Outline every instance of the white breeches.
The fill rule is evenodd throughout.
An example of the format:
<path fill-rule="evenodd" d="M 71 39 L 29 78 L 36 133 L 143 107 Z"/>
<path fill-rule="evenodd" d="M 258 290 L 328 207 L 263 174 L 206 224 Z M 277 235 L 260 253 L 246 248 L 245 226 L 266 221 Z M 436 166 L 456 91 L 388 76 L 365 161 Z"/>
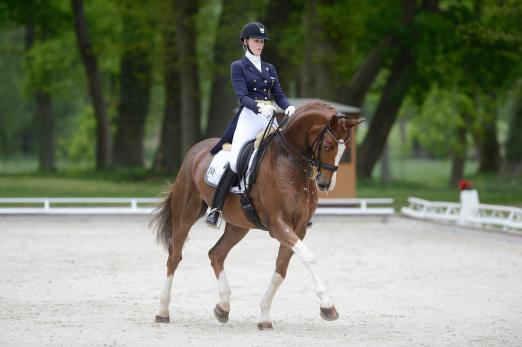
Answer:
<path fill-rule="evenodd" d="M 232 142 L 230 158 L 230 168 L 237 174 L 237 161 L 239 153 L 244 144 L 250 140 L 255 139 L 256 135 L 268 126 L 269 120 L 265 116 L 255 113 L 251 110 L 245 107 L 244 107 L 241 112 L 238 119 L 237 126 L 235 130 Z M 277 120 L 274 125 L 277 125 Z"/>

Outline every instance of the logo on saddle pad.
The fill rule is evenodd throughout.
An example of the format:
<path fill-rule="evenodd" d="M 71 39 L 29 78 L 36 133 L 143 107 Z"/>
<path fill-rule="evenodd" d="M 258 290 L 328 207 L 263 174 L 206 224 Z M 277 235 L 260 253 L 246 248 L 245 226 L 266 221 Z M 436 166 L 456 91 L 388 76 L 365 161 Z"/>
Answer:
<path fill-rule="evenodd" d="M 208 185 L 212 187 L 216 187 L 218 185 L 219 181 L 225 170 L 225 169 L 229 162 L 230 152 L 225 150 L 222 150 L 213 157 L 205 174 L 205 180 Z M 237 186 L 230 188 L 230 193 L 235 194 L 242 194 L 245 190 L 244 182 L 242 179 Z M 252 163 L 256 152 L 255 150 L 249 159 L 247 171 L 246 170 L 247 184 L 248 184 L 250 176 Z"/>

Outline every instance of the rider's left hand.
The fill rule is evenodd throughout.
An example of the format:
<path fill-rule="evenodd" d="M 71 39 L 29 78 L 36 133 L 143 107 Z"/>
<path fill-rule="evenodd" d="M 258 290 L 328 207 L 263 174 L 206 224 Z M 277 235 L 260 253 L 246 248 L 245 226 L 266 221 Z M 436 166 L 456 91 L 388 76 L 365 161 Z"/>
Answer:
<path fill-rule="evenodd" d="M 291 117 L 294 113 L 296 109 L 294 106 L 291 105 L 287 107 L 285 111 L 285 115 L 288 115 L 286 116 Z"/>

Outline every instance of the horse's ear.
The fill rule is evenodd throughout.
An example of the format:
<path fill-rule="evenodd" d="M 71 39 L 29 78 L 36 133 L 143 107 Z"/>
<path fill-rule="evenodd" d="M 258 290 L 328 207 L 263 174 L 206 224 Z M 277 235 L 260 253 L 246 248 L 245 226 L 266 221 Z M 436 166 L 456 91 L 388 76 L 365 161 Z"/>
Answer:
<path fill-rule="evenodd" d="M 351 119 L 349 120 L 350 124 L 349 122 L 349 127 L 352 128 L 357 126 L 361 123 L 366 121 L 366 119 L 362 118 L 360 119 Z"/>
<path fill-rule="evenodd" d="M 337 115 L 333 115 L 330 119 L 329 125 L 331 129 L 333 129 L 337 126 L 338 122 L 338 118 Z"/>

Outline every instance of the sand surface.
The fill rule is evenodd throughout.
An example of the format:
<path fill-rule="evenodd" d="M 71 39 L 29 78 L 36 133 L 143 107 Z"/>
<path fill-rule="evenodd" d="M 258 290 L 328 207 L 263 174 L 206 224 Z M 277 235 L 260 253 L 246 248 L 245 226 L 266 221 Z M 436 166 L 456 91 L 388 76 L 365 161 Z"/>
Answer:
<path fill-rule="evenodd" d="M 0 216 L 0 346 L 286 346 L 499 346 L 522 346 L 522 237 L 394 217 L 385 222 L 377 218 L 317 217 L 305 240 L 318 259 L 317 267 L 340 313 L 339 321 L 325 322 L 319 316 L 319 305 L 310 275 L 298 258 L 293 257 L 287 276 L 275 298 L 272 307 L 273 331 L 258 331 L 259 303 L 272 275 L 278 244 L 264 232 L 255 229 L 233 249 L 225 265 L 232 291 L 230 321 L 223 326 L 213 317 L 212 310 L 218 299 L 217 284 L 206 253 L 222 234 L 197 222 L 184 249 L 183 260 L 175 275 L 170 308 L 171 324 L 156 324 L 154 320 L 165 275 L 166 252 L 155 243 L 145 216 L 45 216 L 41 217 Z"/>

